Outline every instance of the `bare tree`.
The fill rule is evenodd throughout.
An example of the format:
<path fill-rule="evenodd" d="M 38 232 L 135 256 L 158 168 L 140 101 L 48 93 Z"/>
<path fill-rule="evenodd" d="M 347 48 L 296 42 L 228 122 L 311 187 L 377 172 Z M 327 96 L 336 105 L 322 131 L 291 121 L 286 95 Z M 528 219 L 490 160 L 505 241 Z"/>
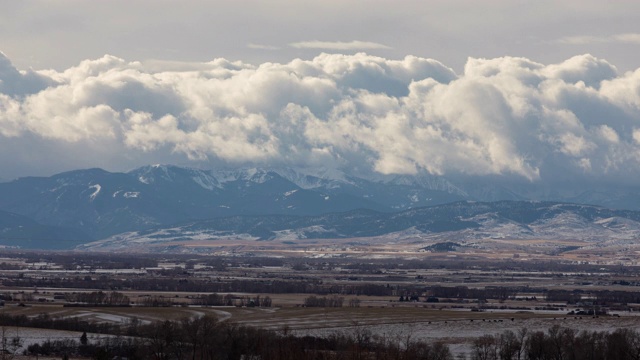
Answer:
<path fill-rule="evenodd" d="M 0 360 L 6 360 L 13 359 L 17 350 L 22 347 L 23 341 L 19 336 L 16 329 L 16 336 L 9 338 L 8 335 L 7 328 L 3 325 L 1 329 Z"/>
<path fill-rule="evenodd" d="M 497 341 L 495 336 L 489 335 L 483 335 L 473 341 L 471 358 L 474 360 L 498 360 L 498 346 Z"/>

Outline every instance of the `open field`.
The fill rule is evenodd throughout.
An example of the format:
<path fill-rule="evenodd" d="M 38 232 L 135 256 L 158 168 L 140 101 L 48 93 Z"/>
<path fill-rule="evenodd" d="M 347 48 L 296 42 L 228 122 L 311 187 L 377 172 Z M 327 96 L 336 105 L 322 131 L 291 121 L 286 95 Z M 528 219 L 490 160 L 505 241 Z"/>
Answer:
<path fill-rule="evenodd" d="M 425 305 L 389 307 L 327 308 L 287 307 L 253 308 L 230 306 L 201 307 L 199 306 L 179 307 L 63 307 L 59 305 L 41 305 L 35 304 L 20 308 L 14 304 L 8 304 L 1 312 L 6 315 L 24 315 L 32 317 L 42 314 L 47 314 L 53 317 L 90 319 L 96 321 L 126 324 L 134 317 L 142 321 L 151 321 L 178 320 L 183 318 L 213 315 L 221 321 L 228 321 L 276 330 L 281 330 L 286 327 L 293 330 L 318 329 L 349 327 L 353 325 L 373 325 L 419 323 L 454 322 L 461 324 L 465 322 L 497 322 L 534 319 L 552 319 L 564 314 L 555 314 L 540 312 L 515 312 L 497 311 L 473 312 L 468 309 L 450 310 L 441 310 L 429 308 Z"/>
<path fill-rule="evenodd" d="M 221 322 L 267 329 L 282 334 L 309 335 L 323 337 L 339 334 L 354 335 L 364 331 L 372 336 L 398 342 L 412 340 L 440 341 L 450 345 L 454 351 L 468 353 L 473 340 L 479 336 L 526 328 L 530 331 L 544 331 L 555 325 L 580 330 L 613 330 L 621 328 L 640 330 L 640 269 L 615 263 L 615 260 L 592 264 L 567 260 L 557 261 L 511 258 L 505 260 L 468 254 L 429 253 L 398 258 L 322 257 L 216 257 L 185 255 L 161 255 L 140 257 L 136 255 L 7 253 L 0 260 L 2 283 L 0 294 L 5 301 L 2 316 L 23 316 L 30 320 L 42 317 L 111 325 L 125 333 L 130 326 L 143 326 L 166 320 L 174 321 L 211 315 Z M 126 301 L 126 306 L 96 306 L 78 301 L 86 294 L 117 294 Z M 340 306 L 305 306 L 310 297 L 339 300 Z M 78 332 L 73 332 L 63 336 L 78 340 Z M 26 330 L 21 332 L 26 339 L 30 333 Z"/>
<path fill-rule="evenodd" d="M 429 251 L 429 247 L 456 241 L 444 235 L 416 235 L 399 234 L 373 237 L 338 239 L 297 239 L 293 241 L 282 239 L 263 241 L 242 238 L 206 240 L 195 240 L 185 239 L 178 241 L 132 244 L 128 242 L 126 248 L 97 248 L 97 251 L 137 253 L 141 254 L 171 252 L 178 253 L 217 256 L 259 256 L 285 258 L 341 258 L 364 259 L 391 259 L 395 258 L 414 259 L 484 259 L 492 261 L 507 260 L 516 258 L 522 261 L 563 261 L 600 264 L 612 264 L 639 265 L 640 246 L 634 242 L 617 242 L 613 240 L 599 243 L 577 239 L 554 240 L 544 239 L 481 238 L 457 242 L 460 246 L 447 252 Z"/>
<path fill-rule="evenodd" d="M 267 308 L 212 307 L 187 307 L 155 308 L 136 307 L 124 308 L 66 308 L 59 305 L 35 305 L 28 307 L 7 306 L 4 310 L 5 314 L 34 316 L 45 313 L 55 317 L 77 318 L 99 322 L 109 322 L 126 326 L 134 317 L 145 323 L 161 320 L 177 320 L 188 317 L 198 317 L 206 314 L 216 316 L 218 320 L 268 329 L 283 333 L 324 337 L 334 334 L 356 335 L 364 331 L 371 335 L 393 341 L 439 341 L 450 345 L 453 351 L 468 353 L 474 339 L 486 334 L 497 334 L 507 330 L 516 332 L 523 328 L 533 331 L 545 331 L 555 325 L 574 329 L 578 331 L 587 330 L 612 331 L 622 328 L 640 330 L 640 317 L 630 313 L 620 316 L 567 316 L 564 312 L 542 311 L 495 311 L 473 312 L 468 309 L 439 310 L 422 304 L 408 304 L 392 306 L 348 308 L 310 308 L 290 306 Z M 81 333 L 68 331 L 19 328 L 18 333 L 25 341 L 25 346 L 39 341 L 61 339 L 77 340 Z M 98 341 L 108 335 L 92 334 L 89 340 Z M 13 336 L 14 329 L 10 328 L 7 336 Z"/>

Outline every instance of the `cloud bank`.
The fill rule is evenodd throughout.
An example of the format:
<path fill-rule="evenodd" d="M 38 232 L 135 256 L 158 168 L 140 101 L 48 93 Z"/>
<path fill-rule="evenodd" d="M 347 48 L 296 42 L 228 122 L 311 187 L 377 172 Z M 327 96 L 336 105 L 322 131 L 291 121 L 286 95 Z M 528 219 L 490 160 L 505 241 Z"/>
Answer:
<path fill-rule="evenodd" d="M 361 53 L 353 55 L 322 54 L 310 60 L 255 65 L 219 59 L 178 70 L 167 70 L 110 56 L 85 61 L 64 71 L 18 71 L 3 54 L 0 58 L 0 159 L 5 177 L 92 166 L 121 170 L 151 162 L 205 164 L 210 167 L 245 165 L 335 168 L 363 174 L 412 174 L 423 172 L 439 175 L 505 176 L 535 182 L 568 177 L 617 182 L 640 175 L 640 70 L 621 74 L 607 61 L 588 55 L 577 56 L 557 64 L 540 64 L 524 58 L 469 59 L 461 75 L 436 60 L 409 56 L 397 61 Z"/>

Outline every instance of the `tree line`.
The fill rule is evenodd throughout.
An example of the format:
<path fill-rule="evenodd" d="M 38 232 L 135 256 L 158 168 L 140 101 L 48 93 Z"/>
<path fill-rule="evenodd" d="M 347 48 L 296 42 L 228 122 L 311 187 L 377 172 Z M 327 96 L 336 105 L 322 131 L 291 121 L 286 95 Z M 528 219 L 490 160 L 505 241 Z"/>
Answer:
<path fill-rule="evenodd" d="M 251 307 L 272 307 L 272 298 L 268 296 L 261 297 L 259 294 L 253 297 L 249 296 L 235 296 L 231 294 L 222 295 L 215 293 L 211 294 L 205 295 L 200 295 L 192 299 L 192 303 L 196 305 L 209 306 L 237 306 L 242 307 L 246 306 Z"/>
<path fill-rule="evenodd" d="M 114 291 L 109 292 L 97 291 L 86 293 L 78 292 L 80 293 L 69 293 L 65 294 L 65 301 L 72 303 L 80 303 L 92 306 L 126 306 L 130 305 L 130 301 L 129 297 L 121 293 Z"/>
<path fill-rule="evenodd" d="M 304 307 L 342 307 L 344 302 L 344 298 L 335 295 L 328 297 L 322 297 L 310 296 L 304 299 Z"/>
<path fill-rule="evenodd" d="M 5 327 L 21 326 L 109 334 L 115 336 L 96 342 L 87 342 L 86 338 L 48 341 L 33 345 L 21 350 L 27 355 L 68 356 L 83 356 L 95 359 L 111 359 L 117 356 L 135 359 L 262 359 L 396 359 L 453 360 L 453 356 L 447 345 L 440 343 L 432 343 L 416 340 L 416 334 L 393 337 L 373 334 L 367 327 L 354 325 L 348 330 L 321 337 L 295 336 L 285 327 L 279 331 L 266 330 L 218 321 L 215 316 L 207 315 L 202 317 L 186 318 L 176 321 L 163 321 L 145 324 L 133 318 L 128 324 L 118 325 L 85 321 L 78 318 L 54 318 L 46 314 L 34 316 L 0 314 L 0 326 Z M 498 334 L 487 334 L 473 339 L 469 354 L 458 354 L 457 359 L 486 360 L 640 360 L 640 333 L 636 330 L 624 328 L 613 331 L 578 330 L 555 325 L 545 331 L 529 331 L 525 328 L 515 331 L 508 330 Z"/>
<path fill-rule="evenodd" d="M 98 360 L 114 358 L 168 360 L 238 360 L 242 359 L 285 360 L 357 359 L 402 360 L 418 359 L 431 360 L 453 360 L 449 347 L 441 343 L 431 343 L 420 341 L 401 342 L 396 339 L 377 337 L 365 330 L 337 333 L 325 337 L 295 336 L 286 330 L 274 331 L 239 325 L 227 322 L 218 322 L 215 317 L 206 315 L 198 318 L 187 318 L 177 321 L 165 321 L 139 326 L 135 337 L 114 337 L 95 342 L 82 341 L 81 338 L 54 341 L 48 340 L 38 344 L 32 344 L 23 350 L 24 355 L 35 356 L 57 356 L 64 357 L 83 356 Z"/>
<path fill-rule="evenodd" d="M 351 330 L 333 333 L 324 337 L 304 336 L 294 336 L 285 328 L 279 331 L 261 329 L 219 321 L 208 315 L 200 318 L 187 318 L 177 321 L 165 321 L 137 326 L 136 336 L 104 338 L 98 341 L 87 341 L 86 335 L 75 339 L 53 341 L 49 340 L 28 346 L 22 353 L 33 356 L 82 356 L 94 359 L 112 359 L 117 356 L 132 359 L 179 360 L 183 359 L 220 360 L 260 359 L 264 360 L 319 359 L 349 360 L 353 359 L 404 360 L 414 359 L 431 360 L 453 360 L 454 356 L 448 346 L 440 342 L 428 342 L 417 340 L 412 336 L 380 336 L 372 334 L 366 327 L 354 326 Z M 457 355 L 454 359 L 487 360 L 634 360 L 640 359 L 640 333 L 630 329 L 618 329 L 612 332 L 602 331 L 580 331 L 555 325 L 545 331 L 529 331 L 525 328 L 515 332 L 510 330 L 494 335 L 487 334 L 473 339 L 470 353 Z"/>
<path fill-rule="evenodd" d="M 125 290 L 179 292 L 196 292 L 219 293 L 237 292 L 252 293 L 302 293 L 388 296 L 393 293 L 393 289 L 385 285 L 373 284 L 326 284 L 317 279 L 305 278 L 301 280 L 254 280 L 206 281 L 177 276 L 162 278 L 145 277 L 124 279 L 118 279 L 105 276 L 93 279 L 90 275 L 83 277 L 55 278 L 20 278 L 2 279 L 2 285 L 6 287 L 70 288 L 83 289 L 90 288 L 104 290 Z"/>
<path fill-rule="evenodd" d="M 574 329 L 554 325 L 546 331 L 536 331 L 530 332 L 523 328 L 516 332 L 508 330 L 496 335 L 484 335 L 474 340 L 470 356 L 472 360 L 610 360 L 635 360 L 640 359 L 640 334 L 635 330 L 625 328 L 619 329 L 612 332 L 583 330 L 579 332 Z"/>

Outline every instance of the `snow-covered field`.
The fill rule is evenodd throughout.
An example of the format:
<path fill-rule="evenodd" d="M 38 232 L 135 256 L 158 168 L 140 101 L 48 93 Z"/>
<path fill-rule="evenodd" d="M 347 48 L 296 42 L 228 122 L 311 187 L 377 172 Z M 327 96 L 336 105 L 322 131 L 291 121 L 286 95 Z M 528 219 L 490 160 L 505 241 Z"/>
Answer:
<path fill-rule="evenodd" d="M 392 341 L 404 342 L 421 340 L 430 342 L 441 341 L 449 345 L 454 354 L 463 353 L 469 354 L 473 339 L 487 334 L 494 335 L 509 330 L 517 333 L 520 329 L 525 328 L 530 332 L 537 331 L 545 331 L 555 325 L 572 328 L 578 331 L 614 331 L 620 328 L 627 328 L 640 331 L 640 318 L 634 316 L 617 318 L 613 317 L 602 318 L 565 316 L 554 319 L 548 318 L 516 319 L 512 321 L 508 319 L 487 321 L 471 320 L 440 321 L 428 322 L 405 322 L 390 324 L 370 325 L 354 325 L 348 326 L 302 329 L 293 330 L 293 334 L 300 335 L 328 336 L 333 333 L 343 333 L 353 335 L 364 330 L 369 331 L 372 335 Z"/>
<path fill-rule="evenodd" d="M 73 340 L 79 342 L 83 332 L 68 331 L 64 330 L 45 329 L 22 327 L 4 327 L 4 337 L 10 340 L 16 337 L 20 338 L 22 346 L 16 353 L 20 353 L 29 346 L 38 343 L 42 343 L 48 340 L 52 341 L 61 340 Z M 114 337 L 113 335 L 86 333 L 90 343 L 91 342 L 99 342 L 102 340 Z"/>
<path fill-rule="evenodd" d="M 202 316 L 207 313 L 214 313 L 220 321 L 231 321 L 241 324 L 271 329 L 277 331 L 287 330 L 296 335 L 328 336 L 335 333 L 354 335 L 364 332 L 389 341 L 403 343 L 420 340 L 431 342 L 440 341 L 448 344 L 454 353 L 469 353 L 473 339 L 488 334 L 498 334 L 508 330 L 516 332 L 525 327 L 529 332 L 538 331 L 545 331 L 555 325 L 571 328 L 580 331 L 584 330 L 611 331 L 621 328 L 640 330 L 640 316 L 634 316 L 630 313 L 624 313 L 617 316 L 571 316 L 560 313 L 551 315 L 546 312 L 506 313 L 457 311 L 441 311 L 422 308 L 346 308 L 332 309 L 310 308 L 276 308 L 260 309 L 226 307 L 222 308 L 202 308 L 184 310 L 193 316 Z M 80 340 L 81 332 L 29 328 L 5 327 L 5 337 L 9 339 L 18 336 L 23 340 L 22 350 L 33 343 L 41 343 L 47 340 Z M 115 323 L 126 323 L 130 318 L 125 314 L 121 315 L 81 310 L 75 316 L 85 319 Z M 90 341 L 98 341 L 112 337 L 108 335 L 88 334 Z"/>
<path fill-rule="evenodd" d="M 99 312 L 89 311 L 82 311 L 76 314 L 68 316 L 69 317 L 81 318 L 85 320 L 92 320 L 98 322 L 107 322 L 119 324 L 126 324 L 130 322 L 132 318 L 131 316 L 119 315 Z M 144 323 L 149 323 L 151 322 L 144 320 L 140 320 Z"/>

